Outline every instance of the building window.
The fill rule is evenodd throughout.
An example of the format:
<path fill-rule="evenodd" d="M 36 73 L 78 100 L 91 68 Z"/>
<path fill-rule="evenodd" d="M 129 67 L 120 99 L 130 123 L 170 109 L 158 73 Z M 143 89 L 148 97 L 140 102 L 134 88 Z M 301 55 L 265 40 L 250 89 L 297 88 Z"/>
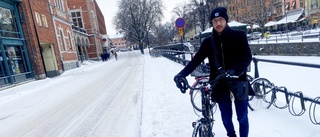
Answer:
<path fill-rule="evenodd" d="M 318 7 L 317 0 L 312 0 L 311 5 L 311 9 L 317 9 Z"/>
<path fill-rule="evenodd" d="M 42 16 L 43 25 L 44 27 L 48 27 L 48 25 L 46 17 L 43 13 L 41 16 Z"/>
<path fill-rule="evenodd" d="M 289 11 L 290 9 L 290 3 L 289 2 L 285 5 L 285 9 Z"/>
<path fill-rule="evenodd" d="M 61 10 L 63 11 L 64 10 L 64 6 L 62 5 L 64 5 L 64 1 L 62 0 L 56 0 L 55 3 L 56 3 L 56 7 Z"/>
<path fill-rule="evenodd" d="M 75 12 L 73 12 L 71 13 L 72 17 L 73 24 L 76 26 L 80 27 L 81 28 L 85 28 L 83 26 L 81 12 L 79 11 Z"/>
<path fill-rule="evenodd" d="M 292 5 L 293 9 L 296 9 L 296 2 L 294 1 L 293 0 Z"/>
<path fill-rule="evenodd" d="M 60 35 L 61 41 L 61 45 L 64 51 L 66 51 L 66 48 L 64 38 L 63 33 L 60 29 Z"/>
<path fill-rule="evenodd" d="M 41 18 L 39 13 L 37 12 L 35 12 L 36 21 L 38 25 L 38 26 L 42 26 Z"/>
<path fill-rule="evenodd" d="M 19 37 L 18 29 L 16 23 L 15 18 L 12 11 L 11 10 L 6 8 L 0 7 L 0 37 L 12 37 L 17 38 Z"/>
<path fill-rule="evenodd" d="M 70 48 L 73 52 L 73 48 L 72 39 L 70 33 L 68 33 L 68 37 L 70 46 Z"/>
<path fill-rule="evenodd" d="M 300 8 L 304 7 L 303 2 L 304 1 L 300 0 Z"/>

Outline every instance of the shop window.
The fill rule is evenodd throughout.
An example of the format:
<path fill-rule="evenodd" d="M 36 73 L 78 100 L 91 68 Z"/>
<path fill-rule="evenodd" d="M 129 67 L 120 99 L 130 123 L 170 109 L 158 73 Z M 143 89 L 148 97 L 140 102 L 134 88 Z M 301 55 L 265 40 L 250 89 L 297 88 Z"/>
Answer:
<path fill-rule="evenodd" d="M 14 11 L 10 11 L 12 10 L 6 8 L 0 7 L 0 36 L 5 37 L 11 37 L 18 38 L 19 36 L 17 30 L 17 28 L 13 12 Z"/>
<path fill-rule="evenodd" d="M 7 46 L 7 51 L 6 53 L 8 61 L 9 66 L 10 70 L 9 68 L 11 74 L 14 75 L 22 73 L 25 73 L 26 71 L 26 65 L 24 63 L 23 55 L 21 49 L 21 47 L 19 46 Z"/>

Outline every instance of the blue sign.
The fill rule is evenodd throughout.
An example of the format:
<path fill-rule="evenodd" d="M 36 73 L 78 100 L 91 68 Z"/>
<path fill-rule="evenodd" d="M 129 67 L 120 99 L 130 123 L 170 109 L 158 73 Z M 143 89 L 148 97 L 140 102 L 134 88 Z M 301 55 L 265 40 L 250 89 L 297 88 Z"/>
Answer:
<path fill-rule="evenodd" d="M 186 23 L 184 18 L 177 18 L 175 22 L 175 26 L 178 28 L 180 28 L 184 27 L 185 23 Z"/>

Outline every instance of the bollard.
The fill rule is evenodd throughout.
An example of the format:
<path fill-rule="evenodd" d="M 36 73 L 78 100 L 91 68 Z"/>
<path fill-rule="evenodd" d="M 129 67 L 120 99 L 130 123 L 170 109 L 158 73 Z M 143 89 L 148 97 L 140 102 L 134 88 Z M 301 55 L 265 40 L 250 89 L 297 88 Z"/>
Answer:
<path fill-rule="evenodd" d="M 253 60 L 255 68 L 255 72 L 254 77 L 257 78 L 259 77 L 258 66 L 258 60 L 255 58 L 253 58 Z"/>

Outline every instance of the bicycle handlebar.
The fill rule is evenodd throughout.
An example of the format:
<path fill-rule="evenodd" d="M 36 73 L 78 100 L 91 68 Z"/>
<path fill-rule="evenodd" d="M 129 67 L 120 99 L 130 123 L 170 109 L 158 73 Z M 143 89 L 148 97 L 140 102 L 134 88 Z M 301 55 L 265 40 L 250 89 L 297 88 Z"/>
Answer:
<path fill-rule="evenodd" d="M 239 76 L 226 74 L 222 74 L 218 75 L 214 80 L 207 82 L 213 87 L 214 87 L 218 80 L 225 78 L 230 79 L 234 79 L 239 78 Z M 186 89 L 184 89 L 182 90 L 187 90 L 187 87 L 188 88 L 192 90 L 199 90 L 202 88 L 197 88 L 193 87 L 190 85 L 189 84 L 186 78 L 183 78 L 181 82 L 182 82 L 184 86 L 182 87 L 186 87 Z"/>

